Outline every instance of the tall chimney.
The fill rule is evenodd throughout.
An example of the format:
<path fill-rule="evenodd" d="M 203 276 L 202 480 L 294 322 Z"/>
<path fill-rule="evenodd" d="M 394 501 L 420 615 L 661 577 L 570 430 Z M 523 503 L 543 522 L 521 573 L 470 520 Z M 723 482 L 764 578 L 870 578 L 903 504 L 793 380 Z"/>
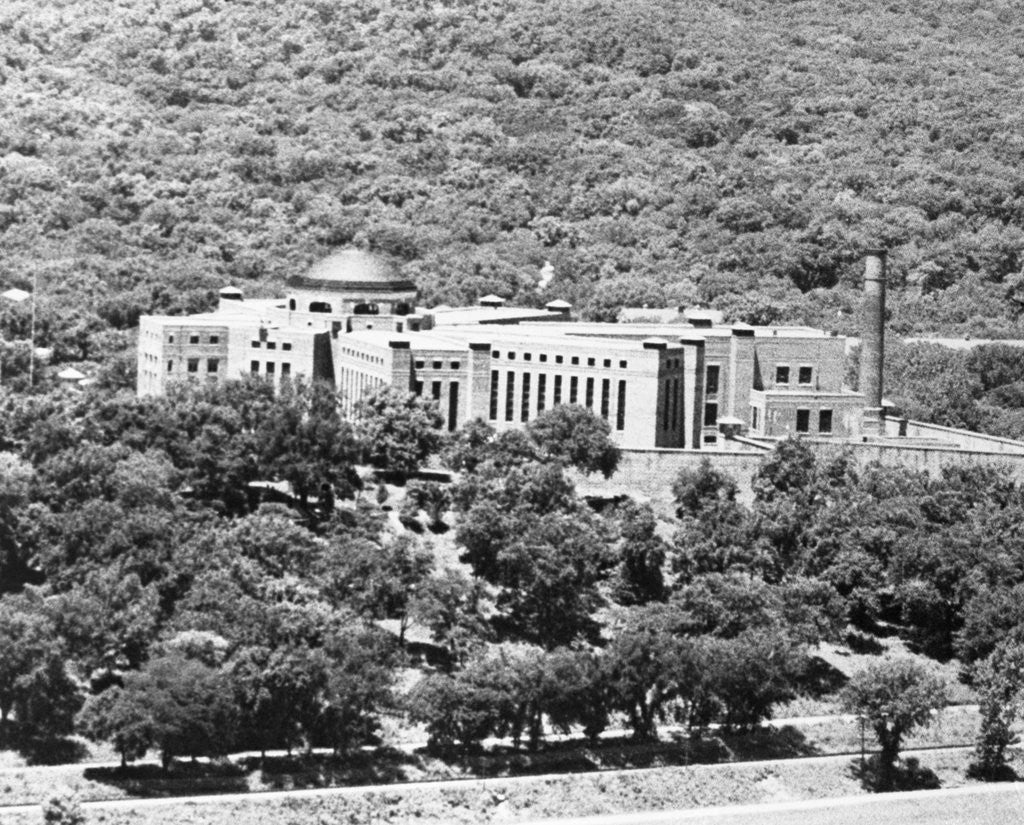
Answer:
<path fill-rule="evenodd" d="M 863 394 L 865 406 L 862 425 L 864 435 L 881 435 L 884 431 L 882 419 L 882 394 L 883 388 L 886 250 L 882 249 L 868 249 L 865 258 L 863 324 L 860 359 L 860 390 Z"/>

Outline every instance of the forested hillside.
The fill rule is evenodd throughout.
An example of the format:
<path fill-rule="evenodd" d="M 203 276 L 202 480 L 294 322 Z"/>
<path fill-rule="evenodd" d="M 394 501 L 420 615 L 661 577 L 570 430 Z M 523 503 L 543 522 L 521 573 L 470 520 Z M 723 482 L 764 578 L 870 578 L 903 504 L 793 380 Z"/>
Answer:
<path fill-rule="evenodd" d="M 139 312 L 190 311 L 210 304 L 213 290 L 229 281 L 263 295 L 334 247 L 353 243 L 392 253 L 430 301 L 467 301 L 488 292 L 535 301 L 538 271 L 549 260 L 557 273 L 546 294 L 566 298 L 591 317 L 605 317 L 618 303 L 709 302 L 746 321 L 803 320 L 845 330 L 854 326 L 859 255 L 868 242 L 890 246 L 894 289 L 893 330 L 1018 331 L 1024 209 L 1023 23 L 1017 4 L 1004 0 L 613 2 L 609 0 L 434 2 L 371 0 L 119 0 L 8 0 L 0 9 L 0 286 L 29 286 L 34 271 L 40 277 L 40 344 L 56 346 L 58 360 L 90 359 L 126 349 Z M 0 331 L 8 341 L 27 335 L 27 309 L 4 307 Z"/>

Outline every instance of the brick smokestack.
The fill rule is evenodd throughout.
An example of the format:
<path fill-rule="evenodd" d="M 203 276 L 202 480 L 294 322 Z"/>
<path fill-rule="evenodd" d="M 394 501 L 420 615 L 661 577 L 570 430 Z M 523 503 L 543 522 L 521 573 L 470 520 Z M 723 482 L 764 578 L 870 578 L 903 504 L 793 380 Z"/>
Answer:
<path fill-rule="evenodd" d="M 863 324 L 860 359 L 860 390 L 863 394 L 865 406 L 863 422 L 864 435 L 879 435 L 883 433 L 882 416 L 882 403 L 884 356 L 884 339 L 886 272 L 886 251 L 882 249 L 871 249 L 866 252 L 865 263 L 863 309 Z"/>

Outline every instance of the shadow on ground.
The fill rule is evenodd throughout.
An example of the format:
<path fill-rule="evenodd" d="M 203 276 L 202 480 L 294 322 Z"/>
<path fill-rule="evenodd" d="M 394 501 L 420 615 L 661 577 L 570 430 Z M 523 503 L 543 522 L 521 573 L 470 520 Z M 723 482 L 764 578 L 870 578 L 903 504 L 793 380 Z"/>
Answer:
<path fill-rule="evenodd" d="M 879 767 L 878 755 L 872 755 L 863 764 L 859 758 L 853 761 L 850 768 L 851 775 L 860 782 L 864 789 L 874 792 L 888 792 L 922 790 L 933 790 L 941 788 L 941 783 L 935 772 L 928 768 L 922 767 L 917 757 L 909 757 L 897 764 L 892 772 L 891 783 L 887 787 Z"/>

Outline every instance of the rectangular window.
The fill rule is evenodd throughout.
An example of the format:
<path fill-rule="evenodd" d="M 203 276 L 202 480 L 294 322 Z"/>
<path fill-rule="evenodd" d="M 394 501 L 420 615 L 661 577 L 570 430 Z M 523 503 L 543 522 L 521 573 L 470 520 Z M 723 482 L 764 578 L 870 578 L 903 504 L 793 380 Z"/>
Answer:
<path fill-rule="evenodd" d="M 266 344 L 266 349 L 271 350 L 276 350 L 277 346 L 277 343 L 273 341 L 268 341 Z"/>
<path fill-rule="evenodd" d="M 606 421 L 609 417 L 610 413 L 610 379 L 604 378 L 606 379 L 602 379 L 601 400 L 601 415 Z"/>
<path fill-rule="evenodd" d="M 167 366 L 168 368 L 167 371 L 172 373 L 174 364 L 173 360 L 169 360 Z"/>
<path fill-rule="evenodd" d="M 431 385 L 431 391 L 432 397 L 435 401 L 440 402 L 442 391 L 442 382 L 438 381 L 433 381 Z"/>
<path fill-rule="evenodd" d="M 565 358 L 561 355 L 556 355 L 555 358 L 555 363 L 558 364 L 562 364 Z"/>
<path fill-rule="evenodd" d="M 251 347 L 254 348 L 260 348 L 260 341 L 256 340 L 252 340 L 251 343 Z"/>
<path fill-rule="evenodd" d="M 579 365 L 579 357 L 575 356 L 572 356 L 570 360 L 571 365 Z"/>
<path fill-rule="evenodd" d="M 261 362 L 253 360 L 250 365 L 250 372 L 254 375 L 258 375 L 260 371 L 259 367 Z"/>
<path fill-rule="evenodd" d="M 705 395 L 716 395 L 719 391 L 719 385 L 720 367 L 717 365 L 708 365 L 706 372 Z"/>
<path fill-rule="evenodd" d="M 759 409 L 756 407 L 751 407 L 751 428 L 755 431 L 759 429 Z"/>
<path fill-rule="evenodd" d="M 275 362 L 266 362 L 266 375 L 271 376 L 275 374 Z"/>
<path fill-rule="evenodd" d="M 628 368 L 628 362 L 624 360 L 620 360 L 619 363 L 619 368 L 624 369 Z"/>
<path fill-rule="evenodd" d="M 194 373 L 198 372 L 199 359 L 191 358 L 187 360 L 187 371 L 190 373 Z"/>
<path fill-rule="evenodd" d="M 547 362 L 548 358 L 548 356 L 547 355 L 543 353 L 539 355 L 539 361 L 543 363 Z"/>
<path fill-rule="evenodd" d="M 499 373 L 496 369 L 491 372 L 490 397 L 490 403 L 489 416 L 490 420 L 497 420 L 498 413 L 499 391 Z"/>
<path fill-rule="evenodd" d="M 596 362 L 596 358 L 588 358 L 587 361 L 587 366 L 591 367 L 595 366 Z"/>
<path fill-rule="evenodd" d="M 414 381 L 414 392 L 417 397 L 422 397 L 423 391 L 423 381 Z"/>
<path fill-rule="evenodd" d="M 514 418 L 514 406 L 515 384 L 515 372 L 509 371 L 506 376 L 505 421 L 512 421 Z"/>
<path fill-rule="evenodd" d="M 671 380 L 666 380 L 664 386 L 664 403 L 662 417 L 662 430 L 669 430 L 671 413 L 672 393 L 672 384 Z"/>
<path fill-rule="evenodd" d="M 459 370 L 460 368 L 460 362 L 456 361 L 454 361 L 450 363 L 450 369 L 453 370 Z"/>
<path fill-rule="evenodd" d="M 524 353 L 523 358 L 526 361 L 531 361 L 532 359 L 532 354 L 530 353 Z"/>
<path fill-rule="evenodd" d="M 282 350 L 285 351 L 291 351 L 292 349 L 292 344 L 288 342 L 283 342 L 282 345 Z"/>
<path fill-rule="evenodd" d="M 458 382 L 450 382 L 449 387 L 448 431 L 454 431 L 457 427 L 458 421 L 459 386 Z"/>
<path fill-rule="evenodd" d="M 219 368 L 219 363 L 218 359 L 212 358 L 207 360 L 207 373 L 217 373 Z"/>
<path fill-rule="evenodd" d="M 436 360 L 432 362 L 432 368 L 436 370 L 440 370 L 442 367 L 442 362 L 438 360 Z"/>
<path fill-rule="evenodd" d="M 672 379 L 673 389 L 672 393 L 673 397 L 673 410 L 671 424 L 671 429 L 676 430 L 680 415 L 681 404 L 680 401 L 680 384 L 679 379 Z"/>
<path fill-rule="evenodd" d="M 537 409 L 538 415 L 546 409 L 546 374 L 538 374 L 537 391 Z"/>
<path fill-rule="evenodd" d="M 425 362 L 421 360 L 418 360 L 414 362 L 414 364 L 416 369 L 423 369 L 425 366 Z"/>
<path fill-rule="evenodd" d="M 805 433 L 809 432 L 810 411 L 807 409 L 798 409 L 796 412 L 796 431 L 799 433 Z"/>
<path fill-rule="evenodd" d="M 516 356 L 517 355 L 513 352 L 508 352 L 507 355 L 507 359 L 510 360 L 515 360 Z"/>
<path fill-rule="evenodd" d="M 209 343 L 212 344 L 218 344 L 219 342 L 219 336 L 217 335 L 211 335 L 209 338 Z"/>
<path fill-rule="evenodd" d="M 618 385 L 618 392 L 616 418 L 616 429 L 620 431 L 624 430 L 626 406 L 626 380 L 619 380 Z"/>
<path fill-rule="evenodd" d="M 500 358 L 500 353 L 497 351 L 492 351 L 492 359 L 496 359 Z"/>
<path fill-rule="evenodd" d="M 173 344 L 175 340 L 175 336 L 173 334 L 168 336 L 168 342 Z"/>
<path fill-rule="evenodd" d="M 569 403 L 572 405 L 578 403 L 578 376 L 570 376 Z"/>
<path fill-rule="evenodd" d="M 281 364 L 281 376 L 289 376 L 290 374 L 291 367 L 290 363 L 286 362 Z"/>
<path fill-rule="evenodd" d="M 704 426 L 717 426 L 718 416 L 718 403 L 705 403 L 704 420 Z"/>
<path fill-rule="evenodd" d="M 553 382 L 553 405 L 559 405 L 562 401 L 562 375 L 555 375 Z"/>
<path fill-rule="evenodd" d="M 819 411 L 818 422 L 818 429 L 819 433 L 828 434 L 832 433 L 833 427 L 833 411 L 829 409 L 823 409 Z"/>
<path fill-rule="evenodd" d="M 811 366 L 800 366 L 798 372 L 798 383 L 802 385 L 808 385 L 812 383 L 812 378 L 813 370 Z"/>
<path fill-rule="evenodd" d="M 192 344 L 199 344 L 200 340 L 200 336 L 198 335 L 190 335 L 189 339 L 189 343 Z"/>
<path fill-rule="evenodd" d="M 530 397 L 531 383 L 531 373 L 524 373 L 523 378 L 520 417 L 524 422 L 529 420 Z"/>
<path fill-rule="evenodd" d="M 594 405 L 594 378 L 590 377 L 586 378 L 585 403 L 586 408 L 592 410 Z"/>
<path fill-rule="evenodd" d="M 789 384 L 790 370 L 788 366 L 782 366 L 780 365 L 776 367 L 776 371 L 775 384 Z"/>

